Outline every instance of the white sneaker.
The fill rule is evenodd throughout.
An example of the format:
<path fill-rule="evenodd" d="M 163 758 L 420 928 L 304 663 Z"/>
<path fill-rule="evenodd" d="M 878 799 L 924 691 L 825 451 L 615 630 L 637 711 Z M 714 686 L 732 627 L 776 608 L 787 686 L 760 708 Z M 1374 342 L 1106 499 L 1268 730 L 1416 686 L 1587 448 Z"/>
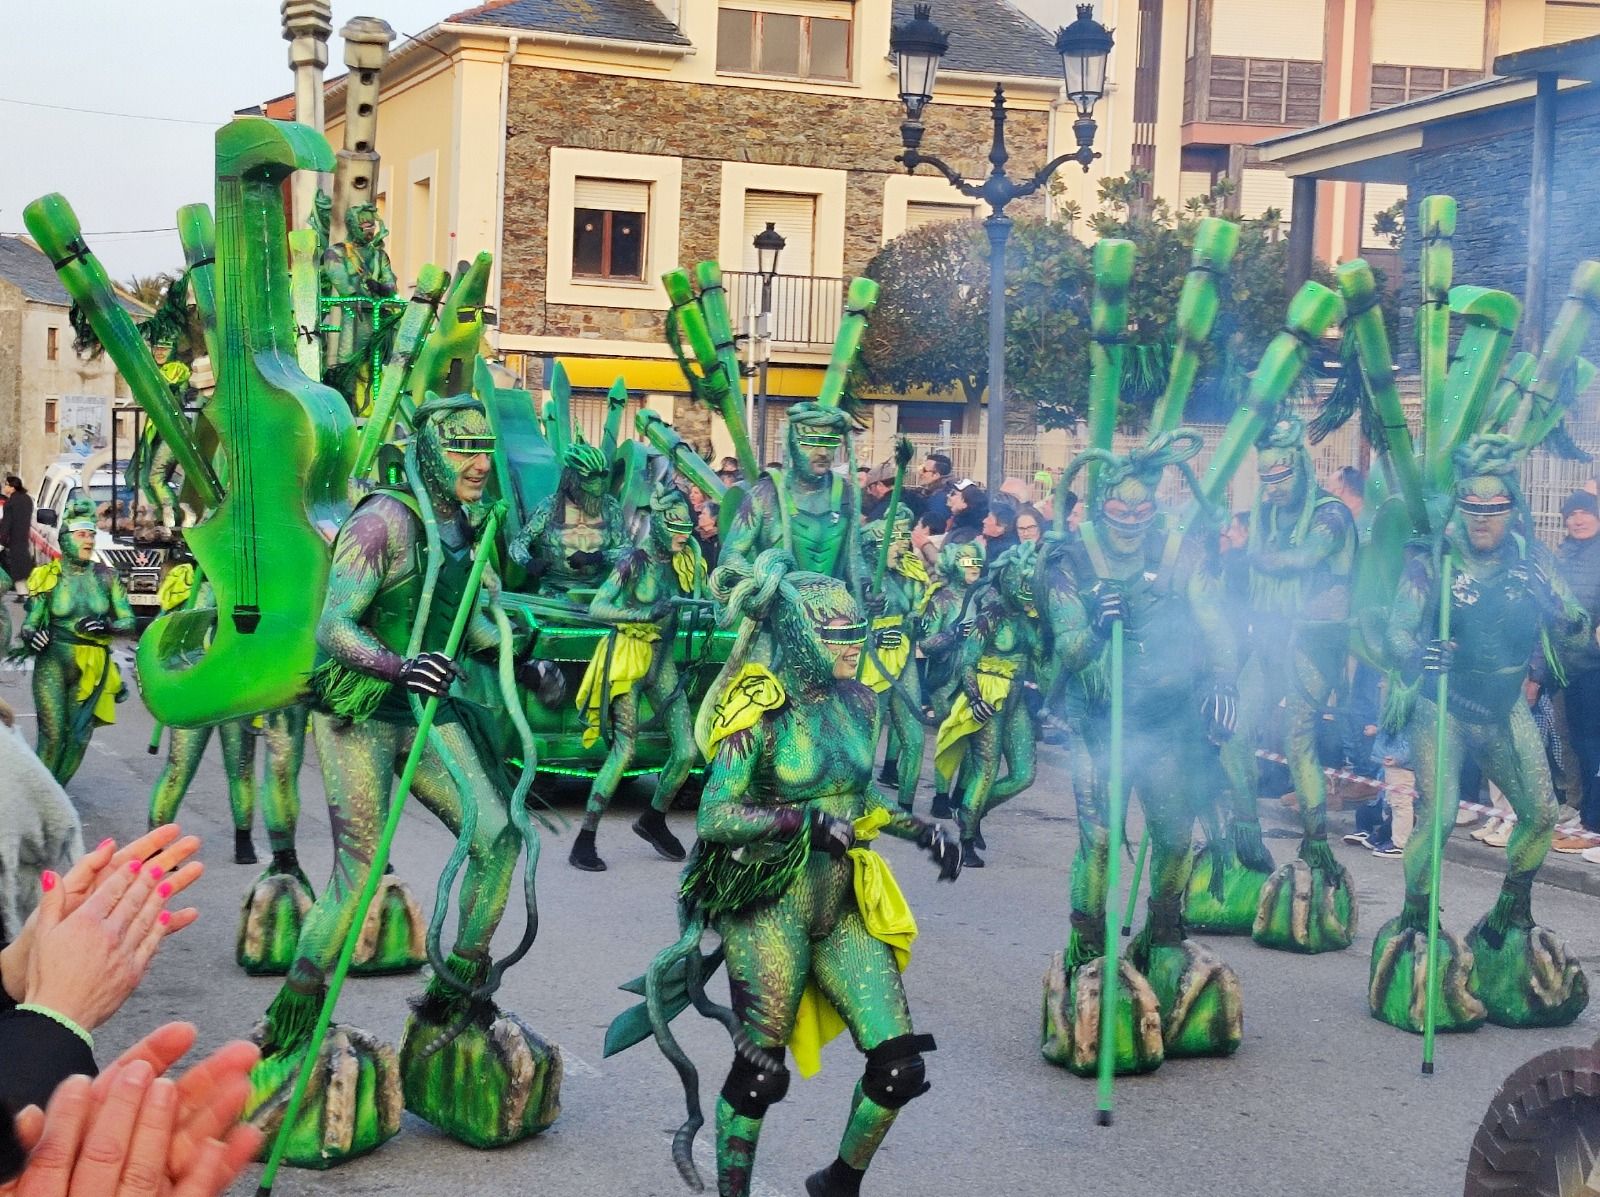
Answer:
<path fill-rule="evenodd" d="M 1491 847 L 1502 849 L 1508 845 L 1513 826 L 1510 822 L 1500 820 L 1498 826 L 1489 834 L 1484 837 L 1482 842 Z"/>
<path fill-rule="evenodd" d="M 1592 864 L 1600 864 L 1600 846 L 1596 846 L 1585 850 L 1580 854 L 1581 859 Z"/>
<path fill-rule="evenodd" d="M 1455 816 L 1455 825 L 1459 827 L 1469 825 L 1478 821 L 1480 817 L 1480 813 L 1464 806 L 1458 806 Z"/>
<path fill-rule="evenodd" d="M 1492 816 L 1482 826 L 1473 830 L 1470 834 L 1471 839 L 1481 842 L 1486 842 L 1490 836 L 1498 831 L 1502 824 L 1502 820 Z"/>

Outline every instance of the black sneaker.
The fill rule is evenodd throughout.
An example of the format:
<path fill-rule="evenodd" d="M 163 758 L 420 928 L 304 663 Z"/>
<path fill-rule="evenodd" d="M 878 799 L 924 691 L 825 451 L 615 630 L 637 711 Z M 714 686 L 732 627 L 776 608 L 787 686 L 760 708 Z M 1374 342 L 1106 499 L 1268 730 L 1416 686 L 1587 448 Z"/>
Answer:
<path fill-rule="evenodd" d="M 1372 847 L 1372 855 L 1376 857 L 1399 859 L 1404 857 L 1404 849 L 1390 842 L 1381 843 Z"/>
<path fill-rule="evenodd" d="M 1356 831 L 1343 836 L 1343 843 L 1369 848 L 1373 847 L 1369 833 L 1365 831 Z"/>
<path fill-rule="evenodd" d="M 595 831 L 586 829 L 580 831 L 575 840 L 569 856 L 569 863 L 574 867 L 584 871 L 596 872 L 605 871 L 607 867 L 603 860 L 598 856 L 595 846 Z"/>
<path fill-rule="evenodd" d="M 977 853 L 973 840 L 962 840 L 961 844 L 963 868 L 985 868 L 985 861 Z"/>
<path fill-rule="evenodd" d="M 239 864 L 256 864 L 258 860 L 251 833 L 248 829 L 236 829 L 234 863 Z"/>
<path fill-rule="evenodd" d="M 632 829 L 652 846 L 660 856 L 670 861 L 679 862 L 685 859 L 686 853 L 682 844 L 671 831 L 667 824 L 663 813 L 652 808 L 648 808 L 632 825 Z"/>

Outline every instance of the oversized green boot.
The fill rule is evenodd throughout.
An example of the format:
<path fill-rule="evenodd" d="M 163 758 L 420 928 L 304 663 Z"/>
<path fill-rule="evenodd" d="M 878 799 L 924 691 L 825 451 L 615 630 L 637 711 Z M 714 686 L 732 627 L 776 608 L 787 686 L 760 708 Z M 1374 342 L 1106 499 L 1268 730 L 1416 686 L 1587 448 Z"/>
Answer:
<path fill-rule="evenodd" d="M 1510 1027 L 1557 1027 L 1571 1024 L 1585 1008 L 1590 994 L 1587 979 L 1577 959 L 1570 955 L 1564 942 L 1548 929 L 1536 925 L 1531 914 L 1531 873 L 1521 877 L 1508 877 L 1495 907 L 1469 931 L 1466 942 L 1472 954 L 1471 987 L 1486 1005 L 1488 1022 Z"/>
<path fill-rule="evenodd" d="M 1408 894 L 1402 914 L 1384 924 L 1377 933 L 1372 952 L 1369 985 L 1369 1007 L 1373 1017 L 1401 1029 L 1420 1034 L 1424 1031 L 1427 958 L 1427 899 Z M 1474 958 L 1473 949 L 1441 926 L 1439 934 L 1440 1000 L 1435 1014 L 1437 1032 L 1465 1032 L 1477 1029 L 1487 1019 L 1487 1009 L 1473 988 Z"/>
<path fill-rule="evenodd" d="M 1269 948 L 1312 954 L 1345 949 L 1353 942 L 1358 920 L 1358 905 L 1349 871 L 1335 859 L 1325 838 L 1303 840 L 1298 858 L 1277 870 L 1263 887 L 1252 934 L 1256 943 Z"/>
<path fill-rule="evenodd" d="M 295 852 L 291 849 L 274 853 L 272 864 L 255 882 L 245 896 L 236 944 L 236 961 L 250 975 L 284 975 L 293 962 L 304 918 L 316 898 L 308 879 L 299 865 Z"/>
<path fill-rule="evenodd" d="M 504 1146 L 543 1131 L 557 1119 L 563 1066 L 559 1048 L 540 1037 L 514 1014 L 503 1012 L 490 1000 L 473 1000 L 436 976 L 416 1003 L 402 1040 L 400 1062 L 405 1107 L 453 1138 L 480 1149 Z M 487 973 L 485 962 L 469 961 L 452 954 L 449 964 L 452 974 L 477 985 Z"/>
<path fill-rule="evenodd" d="M 1273 860 L 1262 843 L 1259 824 L 1235 823 L 1228 838 L 1220 840 L 1215 844 L 1197 845 L 1192 852 L 1190 878 L 1185 896 L 1184 923 L 1187 928 L 1204 933 L 1224 935 L 1248 935 L 1253 931 L 1264 886 L 1273 872 Z"/>
<path fill-rule="evenodd" d="M 402 1106 L 399 1070 L 394 1049 L 366 1032 L 336 1023 L 329 1028 L 318 1067 L 313 1072 L 283 1158 L 293 1166 L 324 1170 L 371 1151 L 398 1133 Z M 310 1045 L 311 1033 L 326 990 L 320 984 L 298 985 L 291 981 L 280 993 L 253 1036 L 263 1049 L 263 1057 L 250 1073 L 252 1092 L 242 1117 L 265 1135 L 261 1158 L 268 1153 L 280 1129 L 289 1098 Z"/>
<path fill-rule="evenodd" d="M 1227 1056 L 1234 1053 L 1242 1042 L 1242 991 L 1236 974 L 1206 945 L 1185 937 L 1179 911 L 1181 899 L 1151 899 L 1147 926 L 1135 940 L 1127 954 L 1148 979 L 1160 1007 L 1165 1057 Z"/>
<path fill-rule="evenodd" d="M 1074 930 L 1068 952 L 1056 954 L 1045 977 L 1040 1050 L 1045 1059 L 1079 1076 L 1094 1077 L 1098 1070 L 1104 963 L 1098 947 Z M 1160 1009 L 1150 982 L 1125 959 L 1119 961 L 1115 1040 L 1115 1073 L 1121 1076 L 1153 1072 L 1164 1060 Z M 1066 959 L 1078 960 L 1068 973 Z"/>
<path fill-rule="evenodd" d="M 387 874 L 382 879 L 362 927 L 351 969 L 354 974 L 381 975 L 416 971 L 426 963 L 426 923 L 416 900 L 405 883 L 393 874 Z"/>

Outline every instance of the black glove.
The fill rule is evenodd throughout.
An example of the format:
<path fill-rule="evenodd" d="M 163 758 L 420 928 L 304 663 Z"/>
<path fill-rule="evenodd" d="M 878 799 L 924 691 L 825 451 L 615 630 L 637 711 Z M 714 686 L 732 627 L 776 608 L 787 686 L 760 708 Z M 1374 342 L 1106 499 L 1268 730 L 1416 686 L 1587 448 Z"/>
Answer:
<path fill-rule="evenodd" d="M 885 614 L 887 609 L 887 595 L 879 593 L 868 596 L 865 601 L 865 608 L 870 617 L 877 618 Z"/>
<path fill-rule="evenodd" d="M 396 681 L 409 691 L 425 696 L 443 697 L 447 694 L 452 682 L 460 673 L 458 666 L 448 657 L 439 652 L 425 652 L 403 662 Z"/>
<path fill-rule="evenodd" d="M 876 633 L 876 645 L 879 649 L 890 650 L 897 650 L 904 644 L 904 632 L 897 628 L 883 628 Z"/>
<path fill-rule="evenodd" d="M 1022 690 L 1022 701 L 1032 719 L 1036 721 L 1040 719 L 1044 711 L 1045 697 L 1037 685 L 1031 682 L 1026 682 Z"/>
<path fill-rule="evenodd" d="M 35 653 L 43 652 L 52 643 L 52 632 L 46 627 L 24 632 L 21 637 L 24 643 Z"/>
<path fill-rule="evenodd" d="M 548 562 L 541 557 L 530 556 L 524 567 L 526 579 L 530 584 L 536 584 L 548 571 Z"/>
<path fill-rule="evenodd" d="M 606 559 L 603 553 L 596 551 L 581 550 L 574 552 L 568 556 L 567 563 L 574 571 L 584 571 L 597 568 L 605 564 Z"/>
<path fill-rule="evenodd" d="M 1087 594 L 1088 606 L 1093 628 L 1097 634 L 1109 638 L 1114 624 L 1126 619 L 1126 606 L 1123 593 L 1116 587 L 1101 580 Z"/>
<path fill-rule="evenodd" d="M 977 688 L 974 686 L 965 690 L 969 703 L 969 707 L 973 716 L 981 726 L 993 718 L 997 709 L 983 698 Z"/>
<path fill-rule="evenodd" d="M 960 845 L 941 824 L 931 823 L 923 828 L 917 840 L 919 846 L 928 851 L 939 869 L 939 880 L 954 881 L 960 874 L 962 865 Z"/>
<path fill-rule="evenodd" d="M 516 679 L 519 685 L 533 693 L 537 700 L 548 709 L 558 709 L 565 705 L 567 694 L 566 679 L 557 662 L 541 659 L 529 659 L 519 662 L 516 668 Z"/>
<path fill-rule="evenodd" d="M 825 852 L 834 859 L 842 859 L 854 842 L 854 827 L 850 821 L 830 815 L 817 808 L 810 813 L 809 830 L 811 849 Z"/>
<path fill-rule="evenodd" d="M 1233 682 L 1219 680 L 1214 683 L 1211 696 L 1202 702 L 1201 710 L 1202 716 L 1207 722 L 1207 737 L 1210 742 L 1218 746 L 1232 738 L 1237 726 L 1238 694 Z"/>
<path fill-rule="evenodd" d="M 1449 672 L 1452 666 L 1455 647 L 1452 642 L 1435 639 L 1429 641 L 1424 647 L 1422 653 L 1422 672 L 1436 678 Z"/>
<path fill-rule="evenodd" d="M 93 615 L 80 618 L 75 625 L 75 631 L 85 635 L 105 635 L 111 631 L 111 625 L 108 619 L 100 615 Z"/>

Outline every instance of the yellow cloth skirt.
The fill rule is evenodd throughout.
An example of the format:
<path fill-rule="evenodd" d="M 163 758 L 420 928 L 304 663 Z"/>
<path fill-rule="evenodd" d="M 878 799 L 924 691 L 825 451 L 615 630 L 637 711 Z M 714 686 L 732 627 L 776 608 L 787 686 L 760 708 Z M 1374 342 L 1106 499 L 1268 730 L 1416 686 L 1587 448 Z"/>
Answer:
<path fill-rule="evenodd" d="M 591 746 L 598 740 L 603 706 L 630 691 L 647 676 L 652 665 L 656 642 L 660 639 L 660 629 L 653 623 L 625 623 L 617 626 L 615 633 L 600 640 L 582 678 L 575 702 L 586 724 L 581 740 L 585 746 Z M 607 684 L 607 662 L 609 656 L 609 688 Z"/>
<path fill-rule="evenodd" d="M 876 693 L 882 693 L 890 688 L 892 680 L 900 677 L 911 657 L 912 646 L 909 635 L 905 633 L 905 618 L 900 615 L 886 615 L 874 619 L 871 626 L 875 641 L 877 632 L 890 629 L 900 630 L 902 634 L 899 646 L 892 648 L 876 647 L 876 660 L 872 652 L 863 652 L 858 673 L 858 681 Z"/>
<path fill-rule="evenodd" d="M 107 647 L 87 644 L 73 645 L 73 657 L 80 674 L 75 699 L 80 704 L 88 701 L 100 685 L 102 675 L 106 674 L 106 682 L 94 704 L 93 715 L 96 722 L 103 725 L 114 724 L 116 701 L 123 688 L 120 670 Z"/>
<path fill-rule="evenodd" d="M 936 768 L 941 776 L 953 780 L 966 750 L 966 740 L 982 726 L 973 714 L 968 696 L 964 690 L 958 693 L 949 714 L 939 727 L 936 738 Z M 1002 708 L 1011 689 L 1018 666 L 1018 662 L 992 657 L 980 658 L 977 670 L 978 687 L 982 699 L 998 711 Z"/>

